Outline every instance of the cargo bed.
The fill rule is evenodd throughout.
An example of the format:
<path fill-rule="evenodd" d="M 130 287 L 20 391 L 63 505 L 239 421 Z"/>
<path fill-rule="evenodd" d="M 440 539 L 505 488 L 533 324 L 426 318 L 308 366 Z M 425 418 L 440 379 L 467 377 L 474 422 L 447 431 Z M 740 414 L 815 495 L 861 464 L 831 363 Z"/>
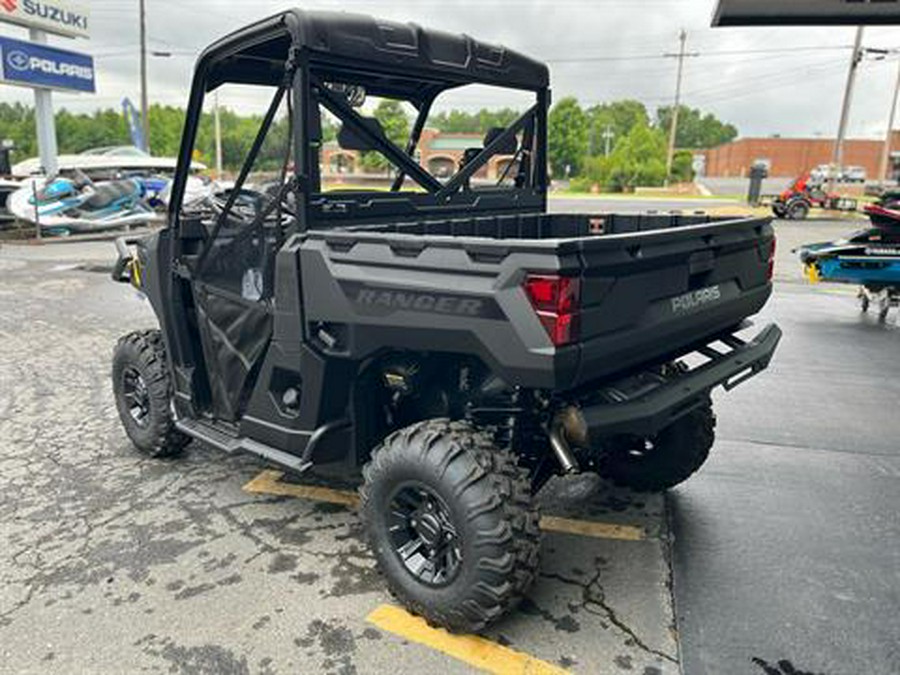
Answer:
<path fill-rule="evenodd" d="M 312 320 L 346 327 L 352 354 L 358 358 L 400 339 L 409 348 L 473 352 L 511 379 L 533 387 L 572 388 L 650 361 L 676 356 L 687 347 L 730 328 L 761 309 L 771 292 L 770 267 L 774 236 L 769 218 L 728 218 L 697 214 L 525 214 L 436 219 L 357 225 L 305 233 L 300 244 L 306 312 Z M 579 279 L 578 338 L 563 346 L 549 342 L 521 285 L 528 275 L 546 273 Z M 485 314 L 466 317 L 451 313 L 460 298 L 473 298 L 484 303 Z M 447 313 L 422 309 L 432 301 L 423 299 L 416 310 L 416 294 L 440 294 Z M 365 303 L 381 302 L 378 311 Z"/>

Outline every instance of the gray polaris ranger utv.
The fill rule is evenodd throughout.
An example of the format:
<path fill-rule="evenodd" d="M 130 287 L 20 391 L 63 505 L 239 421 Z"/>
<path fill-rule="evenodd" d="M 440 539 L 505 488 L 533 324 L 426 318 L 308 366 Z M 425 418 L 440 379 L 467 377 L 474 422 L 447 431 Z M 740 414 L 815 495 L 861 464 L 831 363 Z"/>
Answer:
<path fill-rule="evenodd" d="M 534 493 L 553 475 L 590 471 L 637 490 L 664 490 L 686 479 L 703 464 L 715 438 L 710 393 L 718 384 L 728 389 L 767 367 L 781 334 L 773 324 L 749 340 L 737 334 L 770 296 L 774 240 L 769 218 L 726 219 L 700 215 L 547 214 L 547 119 L 550 97 L 547 66 L 507 49 L 461 36 L 361 16 L 290 10 L 231 34 L 204 51 L 196 67 L 166 229 L 121 250 L 115 277 L 140 287 L 158 316 L 160 329 L 129 334 L 119 341 L 112 366 L 115 397 L 126 432 L 141 451 L 155 457 L 177 454 L 192 438 L 228 452 L 246 450 L 293 471 L 361 477 L 361 511 L 374 553 L 390 587 L 410 610 L 454 631 L 477 631 L 515 605 L 536 576 L 540 536 Z M 184 197 L 191 162 L 205 100 L 230 84 L 269 104 L 233 189 L 212 201 L 189 205 Z M 497 89 L 525 100 L 518 117 L 478 138 L 455 137 L 468 146 L 455 156 L 440 156 L 423 141 L 432 107 L 471 86 Z M 401 139 L 371 114 L 374 98 L 399 103 L 410 112 L 407 138 Z M 353 188 L 354 160 L 382 167 L 391 189 Z M 350 189 L 327 190 L 324 173 L 349 181 Z"/>

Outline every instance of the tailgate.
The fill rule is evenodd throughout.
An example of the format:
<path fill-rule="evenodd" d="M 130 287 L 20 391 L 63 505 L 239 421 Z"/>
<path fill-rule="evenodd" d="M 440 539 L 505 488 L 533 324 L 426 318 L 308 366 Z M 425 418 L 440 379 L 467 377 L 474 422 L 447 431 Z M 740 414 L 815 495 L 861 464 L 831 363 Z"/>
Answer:
<path fill-rule="evenodd" d="M 760 310 L 771 293 L 771 259 L 774 253 L 774 232 L 769 219 L 748 219 L 631 234 L 611 235 L 579 241 L 582 270 L 580 345 L 580 364 L 573 385 L 577 386 L 602 376 L 653 360 L 676 356 L 692 345 L 733 326 Z"/>

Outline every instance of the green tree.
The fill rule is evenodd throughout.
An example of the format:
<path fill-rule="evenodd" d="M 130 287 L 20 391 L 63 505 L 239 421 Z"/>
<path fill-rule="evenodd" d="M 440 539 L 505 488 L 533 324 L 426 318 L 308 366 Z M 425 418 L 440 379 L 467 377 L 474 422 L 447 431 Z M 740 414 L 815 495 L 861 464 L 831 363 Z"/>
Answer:
<path fill-rule="evenodd" d="M 693 153 L 688 150 L 679 150 L 674 154 L 671 175 L 671 179 L 677 182 L 692 182 L 694 177 L 693 164 Z"/>
<path fill-rule="evenodd" d="M 409 119 L 404 111 L 400 101 L 389 99 L 380 100 L 372 115 L 380 122 L 386 137 L 400 147 L 404 148 L 410 133 Z M 365 169 L 387 171 L 392 165 L 388 159 L 378 151 L 367 151 L 362 153 L 361 162 Z"/>
<path fill-rule="evenodd" d="M 711 148 L 734 140 L 739 135 L 736 127 L 720 120 L 710 113 L 705 114 L 700 110 L 681 105 L 679 109 L 678 126 L 676 137 L 676 147 L 688 149 L 699 148 Z M 656 127 L 667 133 L 670 128 L 673 106 L 665 106 L 657 109 L 656 118 Z"/>
<path fill-rule="evenodd" d="M 665 178 L 666 142 L 662 133 L 646 124 L 636 124 L 625 137 L 619 140 L 609 157 L 591 157 L 586 163 L 585 179 L 578 183 L 583 189 L 595 184 L 607 189 L 618 191 L 629 190 L 639 186 L 658 186 L 663 184 Z"/>
<path fill-rule="evenodd" d="M 549 160 L 554 176 L 559 177 L 577 176 L 588 153 L 588 118 L 574 97 L 567 97 L 559 101 L 551 110 L 548 121 L 548 148 Z"/>
<path fill-rule="evenodd" d="M 648 125 L 650 120 L 646 107 L 639 101 L 627 99 L 593 106 L 586 111 L 589 122 L 589 154 L 593 156 L 604 154 L 608 143 L 608 147 L 613 148 L 617 140 L 625 137 L 633 127 L 639 124 Z M 608 139 L 603 137 L 607 132 L 613 135 Z"/>
<path fill-rule="evenodd" d="M 442 111 L 430 117 L 427 125 L 445 133 L 476 133 L 485 134 L 489 129 L 497 127 L 507 127 L 521 115 L 519 111 L 509 108 L 504 108 L 496 110 L 482 109 L 474 114 L 459 110 Z"/>

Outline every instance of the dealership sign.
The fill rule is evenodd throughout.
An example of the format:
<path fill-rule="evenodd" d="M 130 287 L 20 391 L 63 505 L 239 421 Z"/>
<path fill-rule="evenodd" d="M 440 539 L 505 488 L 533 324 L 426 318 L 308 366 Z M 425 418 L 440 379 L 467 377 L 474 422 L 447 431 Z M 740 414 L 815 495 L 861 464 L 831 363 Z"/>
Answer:
<path fill-rule="evenodd" d="M 89 11 L 87 6 L 75 4 L 59 0 L 0 0 L 0 22 L 14 23 L 25 27 L 38 29 L 62 35 L 73 37 L 89 37 Z"/>
<path fill-rule="evenodd" d="M 31 87 L 79 91 L 93 93 L 95 89 L 93 60 L 91 56 L 47 46 L 4 37 L 0 37 L 0 82 Z M 9 0 L 0 0 L 2 4 Z"/>

